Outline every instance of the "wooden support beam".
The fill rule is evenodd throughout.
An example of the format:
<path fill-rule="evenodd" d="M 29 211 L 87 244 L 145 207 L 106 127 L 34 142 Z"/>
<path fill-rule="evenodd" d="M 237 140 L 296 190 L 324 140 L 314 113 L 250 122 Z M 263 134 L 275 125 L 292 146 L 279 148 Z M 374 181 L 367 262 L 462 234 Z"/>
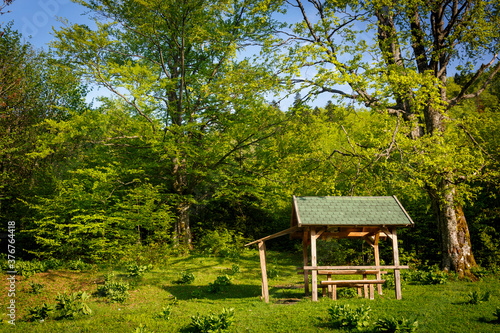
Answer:
<path fill-rule="evenodd" d="M 262 238 L 244 245 L 245 247 L 258 243 L 275 238 L 285 235 L 293 233 L 296 231 L 298 231 L 300 228 L 296 226 L 294 227 L 292 227 L 279 232 Z"/>
<path fill-rule="evenodd" d="M 311 265 L 316 267 L 317 263 L 316 242 L 317 238 L 316 234 L 316 230 L 313 226 L 310 231 L 311 253 Z M 318 301 L 318 287 L 317 274 L 317 270 L 313 270 L 312 273 L 312 301 Z"/>
<path fill-rule="evenodd" d="M 398 242 L 396 228 L 391 229 L 391 235 L 393 251 L 394 263 L 395 266 L 399 266 L 399 259 Z M 395 269 L 394 272 L 395 285 L 395 289 L 396 299 L 399 299 L 398 300 L 402 298 L 401 291 L 401 282 L 400 273 L 399 269 Z"/>
<path fill-rule="evenodd" d="M 378 266 L 380 265 L 379 244 L 379 238 L 380 234 L 378 233 L 374 236 L 373 243 L 374 253 L 375 265 Z M 383 294 L 382 289 L 382 285 L 377 285 L 377 290 L 379 295 L 381 295 Z M 381 280 L 381 274 L 379 270 L 377 274 L 376 273 L 376 278 L 377 280 Z"/>
<path fill-rule="evenodd" d="M 308 246 L 309 244 L 308 231 L 306 228 L 303 233 L 302 244 L 303 242 L 303 265 L 306 266 L 308 265 Z M 305 296 L 309 296 L 309 276 L 308 271 L 304 271 L 304 282 Z"/>
<path fill-rule="evenodd" d="M 269 303 L 269 293 L 267 275 L 266 254 L 266 250 L 265 243 L 262 241 L 258 243 L 259 248 L 260 262 L 261 266 L 262 286 L 262 299 L 267 303 Z"/>

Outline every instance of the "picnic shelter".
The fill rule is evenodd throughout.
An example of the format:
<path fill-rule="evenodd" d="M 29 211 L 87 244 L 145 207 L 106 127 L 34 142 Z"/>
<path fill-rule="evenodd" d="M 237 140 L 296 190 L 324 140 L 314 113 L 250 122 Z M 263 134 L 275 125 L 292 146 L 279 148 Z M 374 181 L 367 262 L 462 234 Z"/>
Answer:
<path fill-rule="evenodd" d="M 368 287 L 370 291 L 370 298 L 373 299 L 373 289 L 376 284 L 378 293 L 382 295 L 382 275 L 388 273 L 384 270 L 390 269 L 394 270 L 395 293 L 397 299 L 401 299 L 401 289 L 400 270 L 409 268 L 399 264 L 399 258 L 396 228 L 414 226 L 413 221 L 395 196 L 348 196 L 293 196 L 292 205 L 291 227 L 274 234 L 256 240 L 245 245 L 258 244 L 262 279 L 262 298 L 269 303 L 269 294 L 267 277 L 266 252 L 265 241 L 289 234 L 291 239 L 301 239 L 303 247 L 303 266 L 298 274 L 303 274 L 305 294 L 309 296 L 309 278 L 311 278 L 312 301 L 318 301 L 318 287 L 327 288 L 330 296 L 336 300 L 336 288 L 346 286 L 357 287 L 359 295 L 363 287 L 366 298 Z M 373 248 L 375 265 L 369 266 L 317 266 L 317 239 L 325 240 L 341 238 L 352 239 L 362 239 Z M 380 265 L 379 246 L 379 239 L 389 239 L 392 243 L 393 265 Z M 332 276 L 344 276 L 347 275 L 360 275 L 363 279 L 355 280 L 332 280 Z M 318 281 L 318 276 L 327 275 L 327 280 Z M 369 275 L 374 275 L 374 279 L 368 279 Z M 308 251 L 310 245 L 310 258 Z"/>

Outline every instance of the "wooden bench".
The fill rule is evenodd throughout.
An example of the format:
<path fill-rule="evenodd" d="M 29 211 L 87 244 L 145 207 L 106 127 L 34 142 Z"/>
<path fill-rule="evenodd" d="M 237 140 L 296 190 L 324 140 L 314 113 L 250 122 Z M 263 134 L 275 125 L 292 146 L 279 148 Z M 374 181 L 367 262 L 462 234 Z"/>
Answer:
<path fill-rule="evenodd" d="M 364 269 L 339 269 L 335 270 L 318 270 L 318 275 L 325 275 L 327 276 L 327 283 L 323 283 L 323 281 L 317 286 L 322 288 L 322 293 L 324 297 L 326 294 L 326 289 L 328 289 L 328 294 L 332 299 L 336 300 L 336 288 L 341 286 L 350 287 L 357 287 L 358 295 L 362 296 L 361 288 L 363 287 L 364 293 L 365 298 L 368 298 L 368 289 L 369 287 L 373 289 L 373 285 L 377 284 L 378 288 L 378 293 L 382 296 L 382 290 L 381 285 L 386 281 L 379 278 L 382 274 L 387 274 L 387 271 L 374 270 Z M 355 280 L 341 280 L 348 283 L 333 284 L 328 282 L 331 281 L 331 275 L 362 275 L 364 280 L 357 280 L 360 281 L 368 281 L 364 283 L 353 283 L 350 281 L 357 281 Z M 379 280 L 368 280 L 367 275 L 375 275 Z M 304 275 L 304 270 L 296 272 L 299 274 Z M 375 283 L 370 281 L 385 281 L 380 283 Z M 312 272 L 311 270 L 307 270 L 309 276 Z M 370 293 L 370 299 L 373 299 L 372 295 Z"/>
<path fill-rule="evenodd" d="M 343 286 L 356 287 L 360 288 L 362 286 L 369 286 L 369 292 L 370 290 L 369 298 L 374 300 L 374 285 L 382 285 L 386 280 L 328 280 L 324 281 L 321 281 L 321 285 L 332 286 L 331 292 L 331 296 L 333 300 L 337 299 L 336 291 L 337 287 Z"/>

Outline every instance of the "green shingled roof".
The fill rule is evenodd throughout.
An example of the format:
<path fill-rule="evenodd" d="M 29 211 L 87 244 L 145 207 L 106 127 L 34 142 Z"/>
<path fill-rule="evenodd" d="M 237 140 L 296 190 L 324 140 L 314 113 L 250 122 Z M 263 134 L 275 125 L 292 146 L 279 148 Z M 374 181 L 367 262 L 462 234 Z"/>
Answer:
<path fill-rule="evenodd" d="M 291 224 L 300 226 L 309 225 L 357 226 L 378 226 L 382 225 L 393 226 L 402 226 L 413 225 L 413 222 L 395 196 L 377 197 L 336 197 L 332 196 L 314 197 L 305 196 L 307 197 L 293 197 L 293 202 L 294 216 Z"/>

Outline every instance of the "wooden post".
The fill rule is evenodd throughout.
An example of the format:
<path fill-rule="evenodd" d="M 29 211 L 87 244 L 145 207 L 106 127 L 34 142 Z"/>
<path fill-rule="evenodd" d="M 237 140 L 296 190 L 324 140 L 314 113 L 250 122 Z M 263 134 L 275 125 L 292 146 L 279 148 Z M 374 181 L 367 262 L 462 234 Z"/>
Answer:
<path fill-rule="evenodd" d="M 307 249 L 309 242 L 308 236 L 308 232 L 306 229 L 303 234 L 303 262 L 304 266 L 308 266 L 308 254 Z M 304 271 L 304 282 L 305 296 L 309 296 L 309 271 L 305 270 Z"/>
<path fill-rule="evenodd" d="M 316 230 L 313 226 L 310 231 L 311 251 L 311 266 L 317 266 L 316 242 Z M 313 269 L 312 272 L 312 301 L 318 301 L 318 299 L 317 270 Z"/>
<path fill-rule="evenodd" d="M 376 266 L 380 266 L 379 244 L 379 233 L 377 233 L 374 238 L 374 243 L 373 248 L 374 246 L 374 252 L 375 264 Z M 382 285 L 378 283 L 377 288 L 378 294 L 381 295 L 383 294 L 382 289 Z M 381 281 L 381 277 L 380 270 L 377 271 L 379 271 L 376 275 L 376 279 Z"/>
<path fill-rule="evenodd" d="M 394 264 L 395 266 L 399 266 L 399 253 L 398 248 L 397 235 L 396 228 L 391 229 L 392 239 L 392 244 L 393 250 Z M 402 298 L 401 291 L 401 287 L 400 270 L 398 269 L 394 269 L 395 289 L 396 299 L 400 300 Z"/>
<path fill-rule="evenodd" d="M 262 298 L 266 301 L 264 302 L 269 303 L 269 294 L 267 276 L 266 254 L 266 250 L 265 243 L 262 241 L 258 243 L 259 248 L 260 262 L 261 266 L 262 284 Z"/>

